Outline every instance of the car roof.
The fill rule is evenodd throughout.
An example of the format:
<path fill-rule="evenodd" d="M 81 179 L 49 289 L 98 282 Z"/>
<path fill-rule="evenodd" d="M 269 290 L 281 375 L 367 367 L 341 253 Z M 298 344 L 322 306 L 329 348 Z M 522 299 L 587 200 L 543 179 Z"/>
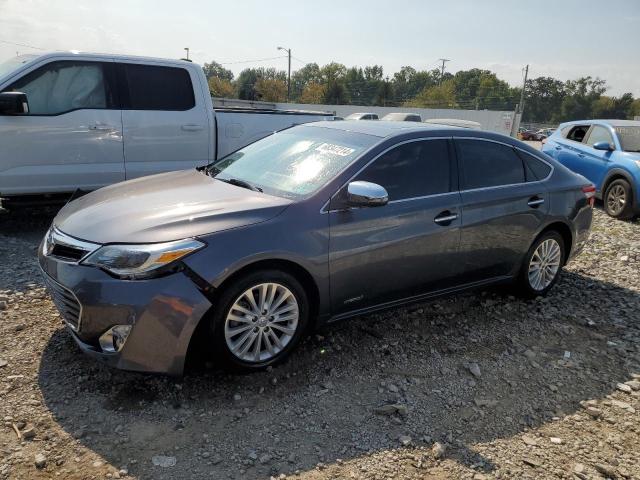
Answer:
<path fill-rule="evenodd" d="M 195 65 L 192 62 L 180 59 L 175 59 L 155 57 L 141 56 L 118 54 L 88 52 L 73 50 L 67 51 L 52 51 L 34 55 L 30 60 L 40 60 L 42 59 L 75 56 L 92 58 L 96 60 L 105 59 L 112 59 L 116 61 L 134 61 L 160 63 L 169 63 L 187 65 Z"/>
<path fill-rule="evenodd" d="M 613 127 L 622 126 L 629 126 L 640 127 L 640 121 L 636 120 L 607 119 L 593 119 L 589 120 L 579 120 L 568 122 L 563 123 L 563 125 L 576 125 L 607 124 Z"/>
<path fill-rule="evenodd" d="M 467 130 L 467 129 L 446 125 L 418 123 L 419 122 L 389 121 L 380 120 L 376 122 L 365 122 L 359 121 L 345 120 L 340 122 L 330 121 L 315 122 L 307 126 L 328 128 L 375 136 L 383 138 L 392 135 L 402 133 L 444 131 L 458 132 Z"/>

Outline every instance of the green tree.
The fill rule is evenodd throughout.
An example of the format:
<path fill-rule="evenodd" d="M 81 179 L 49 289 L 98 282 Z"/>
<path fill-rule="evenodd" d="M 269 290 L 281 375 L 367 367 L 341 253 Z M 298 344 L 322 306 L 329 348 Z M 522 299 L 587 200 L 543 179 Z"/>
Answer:
<path fill-rule="evenodd" d="M 619 97 L 602 96 L 596 100 L 594 102 L 592 106 L 592 116 L 595 118 L 618 119 L 626 119 L 631 117 L 631 111 L 634 101 L 632 93 L 626 93 Z"/>
<path fill-rule="evenodd" d="M 215 77 L 208 78 L 208 82 L 210 93 L 213 97 L 226 98 L 234 98 L 235 94 L 235 89 L 231 82 L 228 80 L 213 76 Z"/>
<path fill-rule="evenodd" d="M 413 99 L 405 103 L 406 106 L 426 108 L 456 108 L 457 106 L 455 93 L 456 87 L 455 82 L 452 78 L 444 81 L 441 85 L 434 86 L 426 88 Z"/>
<path fill-rule="evenodd" d="M 374 101 L 374 105 L 381 106 L 388 106 L 393 100 L 394 93 L 392 83 L 388 79 L 380 81 L 378 87 Z"/>
<path fill-rule="evenodd" d="M 565 88 L 566 94 L 561 103 L 559 114 L 552 119 L 555 121 L 567 121 L 592 118 L 593 116 L 592 110 L 594 104 L 605 92 L 607 88 L 604 80 L 588 76 L 565 82 Z"/>
<path fill-rule="evenodd" d="M 293 72 L 291 78 L 291 85 L 292 97 L 296 99 L 301 96 L 307 87 L 312 84 L 322 84 L 323 80 L 319 66 L 315 63 L 310 63 L 298 70 Z"/>
<path fill-rule="evenodd" d="M 393 75 L 392 82 L 396 100 L 401 103 L 412 99 L 426 88 L 438 85 L 438 73 L 433 71 L 416 71 L 413 67 L 407 66 L 403 66 L 400 70 Z"/>
<path fill-rule="evenodd" d="M 249 68 L 242 71 L 239 75 L 235 83 L 237 98 L 245 100 L 260 100 L 260 95 L 255 87 L 258 80 L 262 78 L 270 80 L 277 80 L 286 81 L 287 73 L 273 68 Z"/>
<path fill-rule="evenodd" d="M 232 71 L 225 68 L 217 62 L 213 61 L 210 63 L 205 63 L 203 67 L 202 67 L 206 77 L 209 79 L 215 77 L 231 82 L 234 76 Z"/>
<path fill-rule="evenodd" d="M 538 77 L 527 81 L 525 97 L 525 107 L 523 120 L 527 122 L 551 122 L 553 118 L 559 116 L 562 100 L 566 94 L 564 82 L 551 77 Z"/>
<path fill-rule="evenodd" d="M 254 88 L 258 98 L 263 101 L 274 102 L 285 102 L 287 95 L 287 86 L 285 81 L 275 78 L 270 78 L 260 77 L 256 82 Z"/>
<path fill-rule="evenodd" d="M 311 104 L 320 104 L 324 102 L 326 93 L 324 84 L 316 83 L 312 82 L 307 84 L 304 89 L 300 95 L 298 100 L 300 103 Z"/>

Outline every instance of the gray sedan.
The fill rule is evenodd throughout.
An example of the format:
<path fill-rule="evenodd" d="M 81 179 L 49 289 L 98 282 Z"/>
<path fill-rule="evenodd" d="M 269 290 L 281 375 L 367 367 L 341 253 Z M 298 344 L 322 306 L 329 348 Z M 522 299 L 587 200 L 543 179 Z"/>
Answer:
<path fill-rule="evenodd" d="M 369 122 L 343 121 L 293 127 L 256 142 L 207 167 L 140 178 L 104 188 L 71 202 L 59 212 L 40 247 L 39 262 L 54 300 L 81 350 L 117 368 L 181 375 L 190 342 L 201 339 L 224 365 L 243 369 L 260 369 L 284 359 L 311 328 L 353 316 L 497 283 L 512 283 L 525 296 L 545 295 L 554 285 L 565 263 L 581 250 L 589 235 L 595 189 L 587 180 L 519 141 L 493 133 L 409 122 Z"/>

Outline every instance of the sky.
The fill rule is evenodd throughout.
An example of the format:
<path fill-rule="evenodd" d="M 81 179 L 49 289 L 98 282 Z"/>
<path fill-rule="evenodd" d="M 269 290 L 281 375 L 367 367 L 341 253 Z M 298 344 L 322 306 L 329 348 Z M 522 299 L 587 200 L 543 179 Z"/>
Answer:
<path fill-rule="evenodd" d="M 404 65 L 410 65 L 419 70 L 439 67 L 439 58 L 447 58 L 446 69 L 451 72 L 477 67 L 491 70 L 514 86 L 522 84 L 523 67 L 529 63 L 529 77 L 552 76 L 564 81 L 588 75 L 605 79 L 609 87 L 608 95 L 619 95 L 628 91 L 640 98 L 640 0 L 561 0 L 541 2 L 514 0 L 273 0 L 269 1 L 247 0 L 107 0 L 0 0 L 0 63 L 18 53 L 38 53 L 37 49 L 6 43 L 11 42 L 49 50 L 76 50 L 178 58 L 185 56 L 184 47 L 190 47 L 190 57 L 199 64 L 215 60 L 236 73 L 247 67 L 274 67 L 286 70 L 287 62 L 278 46 L 292 48 L 292 71 L 314 61 L 321 65 L 334 61 L 350 66 L 383 65 L 385 74 L 390 76 Z"/>

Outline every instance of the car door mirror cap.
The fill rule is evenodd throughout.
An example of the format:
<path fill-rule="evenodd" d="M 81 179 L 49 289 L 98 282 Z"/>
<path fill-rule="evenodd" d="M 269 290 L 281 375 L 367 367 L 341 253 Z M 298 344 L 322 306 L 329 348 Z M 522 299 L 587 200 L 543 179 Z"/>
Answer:
<path fill-rule="evenodd" d="M 0 92 L 0 115 L 24 115 L 29 113 L 29 109 L 27 95 L 22 92 Z"/>
<path fill-rule="evenodd" d="M 347 189 L 347 201 L 349 206 L 364 207 L 370 207 L 383 206 L 388 203 L 388 193 L 385 188 L 378 184 L 364 181 L 353 181 L 348 184 Z"/>
<path fill-rule="evenodd" d="M 615 150 L 615 147 L 609 142 L 603 141 L 599 141 L 601 142 L 597 142 L 592 145 L 594 149 L 598 150 L 607 151 L 611 151 Z"/>

